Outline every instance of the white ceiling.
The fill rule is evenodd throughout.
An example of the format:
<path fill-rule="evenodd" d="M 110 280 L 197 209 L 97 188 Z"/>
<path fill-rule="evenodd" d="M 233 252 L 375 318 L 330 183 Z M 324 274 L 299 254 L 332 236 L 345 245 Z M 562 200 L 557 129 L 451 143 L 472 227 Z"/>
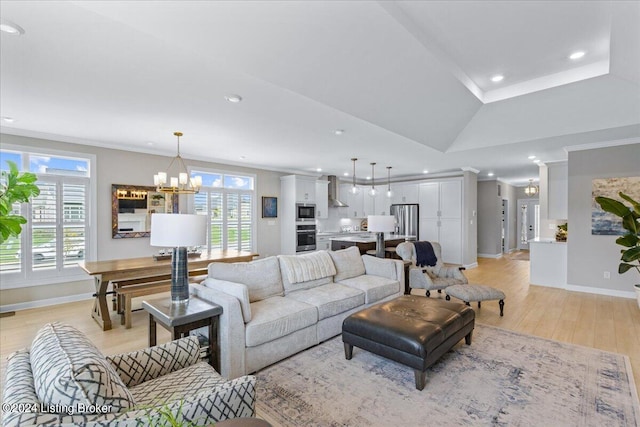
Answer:
<path fill-rule="evenodd" d="M 537 166 L 526 157 L 533 154 L 544 162 L 567 159 L 563 147 L 640 137 L 640 1 L 577 1 L 259 1 L 81 1 L 63 2 L 1 1 L 0 16 L 26 30 L 20 37 L 1 33 L 0 114 L 16 120 L 2 123 L 2 132 L 170 155 L 175 154 L 174 130 L 184 131 L 181 146 L 183 157 L 299 173 L 340 175 L 351 170 L 350 157 L 358 157 L 357 177 L 370 175 L 370 162 L 377 162 L 376 178 L 386 178 L 385 166 L 392 166 L 392 178 L 419 176 L 424 169 L 439 175 L 469 167 L 480 171 L 478 179 L 486 179 L 488 172 L 509 183 L 522 186 L 537 174 Z M 234 105 L 223 98 L 229 94 L 240 94 L 244 101 Z M 567 56 L 578 49 L 587 53 L 580 61 L 569 60 Z M 496 73 L 506 76 L 499 84 L 488 79 Z M 335 129 L 345 129 L 344 135 L 334 135 Z"/>

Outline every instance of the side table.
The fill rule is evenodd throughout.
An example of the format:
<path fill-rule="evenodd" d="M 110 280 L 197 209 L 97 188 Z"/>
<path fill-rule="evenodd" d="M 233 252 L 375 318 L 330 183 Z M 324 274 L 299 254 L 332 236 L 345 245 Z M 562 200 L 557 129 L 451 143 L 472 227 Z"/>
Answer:
<path fill-rule="evenodd" d="M 203 327 L 208 327 L 209 355 L 209 364 L 220 372 L 217 337 L 218 337 L 218 319 L 222 311 L 222 306 L 191 296 L 187 304 L 173 304 L 170 298 L 165 297 L 142 302 L 143 309 L 149 313 L 149 346 L 156 346 L 156 322 L 171 332 L 173 340 L 188 336 L 191 331 Z"/>

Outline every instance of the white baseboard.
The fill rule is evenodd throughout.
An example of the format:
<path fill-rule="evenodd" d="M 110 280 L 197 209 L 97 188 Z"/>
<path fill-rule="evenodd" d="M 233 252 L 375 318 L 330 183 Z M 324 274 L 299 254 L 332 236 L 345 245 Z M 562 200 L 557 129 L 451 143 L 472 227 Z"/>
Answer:
<path fill-rule="evenodd" d="M 494 254 L 488 254 L 478 253 L 478 255 L 476 256 L 483 258 L 490 258 L 497 259 L 502 257 L 503 255 L 502 253 Z"/>
<path fill-rule="evenodd" d="M 476 268 L 478 267 L 478 263 L 476 262 L 473 263 L 465 265 L 462 265 L 466 268 L 464 269 L 471 269 Z"/>
<path fill-rule="evenodd" d="M 567 284 L 564 289 L 571 291 L 596 294 L 603 295 L 626 298 L 632 299 L 636 299 L 636 294 L 634 290 L 630 291 L 625 291 L 615 290 L 603 288 L 597 288 L 585 286 L 573 285 Z"/>
<path fill-rule="evenodd" d="M 92 299 L 94 298 L 92 293 L 87 293 L 83 294 L 71 295 L 68 296 L 39 300 L 13 304 L 4 305 L 0 306 L 0 313 L 15 311 L 33 308 L 43 307 L 53 305 L 84 300 Z"/>

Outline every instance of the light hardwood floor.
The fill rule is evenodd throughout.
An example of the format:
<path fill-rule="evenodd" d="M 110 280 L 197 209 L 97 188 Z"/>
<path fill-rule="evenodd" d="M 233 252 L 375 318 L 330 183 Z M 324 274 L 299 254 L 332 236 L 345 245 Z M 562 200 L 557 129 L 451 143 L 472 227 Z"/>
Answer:
<path fill-rule="evenodd" d="M 541 337 L 624 354 L 630 357 L 636 386 L 640 390 L 640 312 L 636 300 L 573 292 L 552 288 L 529 285 L 529 262 L 505 257 L 499 259 L 479 259 L 479 267 L 465 272 L 471 282 L 489 285 L 503 290 L 506 294 L 504 317 L 500 317 L 497 301 L 484 302 L 480 310 L 474 302 L 478 323 L 491 325 Z M 71 324 L 81 330 L 107 355 L 139 349 L 148 346 L 148 319 L 145 311 L 133 312 L 133 327 L 127 330 L 121 325 L 113 312 L 114 329 L 103 333 L 90 316 L 92 301 L 82 301 L 48 307 L 19 311 L 15 316 L 0 318 L 0 345 L 1 369 L 3 380 L 7 356 L 15 350 L 29 346 L 38 329 L 46 322 L 59 321 Z M 171 336 L 162 327 L 158 327 L 158 343 L 167 342 Z M 444 297 L 434 292 L 431 297 Z"/>

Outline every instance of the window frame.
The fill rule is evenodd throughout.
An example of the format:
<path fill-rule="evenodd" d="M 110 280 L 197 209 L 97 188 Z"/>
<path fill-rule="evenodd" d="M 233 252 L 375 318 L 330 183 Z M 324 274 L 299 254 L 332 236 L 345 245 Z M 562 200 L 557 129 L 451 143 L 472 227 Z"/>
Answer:
<path fill-rule="evenodd" d="M 89 162 L 89 177 L 54 174 L 42 174 L 36 173 L 37 177 L 43 176 L 43 180 L 59 182 L 61 186 L 68 184 L 86 183 L 85 246 L 84 261 L 91 261 L 96 259 L 97 253 L 97 229 L 92 225 L 97 223 L 97 190 L 96 155 L 82 152 L 67 151 L 30 146 L 3 143 L 1 149 L 5 151 L 18 152 L 22 154 L 22 164 L 17 166 L 21 172 L 29 171 L 29 163 L 31 156 L 46 155 L 83 159 Z M 0 272 L 0 290 L 4 290 L 37 286 L 41 286 L 87 280 L 87 274 L 78 266 L 64 266 L 64 258 L 61 262 L 62 268 L 58 269 L 57 265 L 51 269 L 35 270 L 32 267 L 27 271 L 27 257 L 22 257 L 20 272 Z M 31 246 L 33 224 L 31 220 L 31 203 L 21 203 L 20 212 L 28 221 L 22 228 L 22 232 L 19 237 L 22 249 L 26 245 Z M 55 196 L 59 208 L 56 228 L 64 229 L 64 211 L 60 195 Z M 59 241 L 56 248 L 56 260 L 60 255 L 63 242 Z"/>
<path fill-rule="evenodd" d="M 241 194 L 249 194 L 252 198 L 252 202 L 251 213 L 252 217 L 250 229 L 252 238 L 250 251 L 255 253 L 257 246 L 257 218 L 258 209 L 256 200 L 257 194 L 257 175 L 255 174 L 238 171 L 234 171 L 197 167 L 188 167 L 189 177 L 194 173 L 200 172 L 210 174 L 219 174 L 222 178 L 222 187 L 202 187 L 200 192 L 215 193 L 221 193 L 223 196 L 223 215 L 222 220 L 223 230 L 222 235 L 223 249 L 211 249 L 211 243 L 210 239 L 212 222 L 209 217 L 207 224 L 207 243 L 202 250 L 224 250 L 228 249 L 228 233 L 226 213 L 227 209 L 228 194 L 238 194 L 240 199 Z M 224 187 L 224 175 L 243 176 L 253 179 L 253 188 L 250 190 L 235 188 L 228 188 Z M 190 197 L 188 201 L 189 212 L 195 212 L 195 197 Z M 206 198 L 210 203 L 210 196 Z M 240 223 L 240 212 L 238 224 Z M 211 207 L 207 205 L 207 210 Z"/>

